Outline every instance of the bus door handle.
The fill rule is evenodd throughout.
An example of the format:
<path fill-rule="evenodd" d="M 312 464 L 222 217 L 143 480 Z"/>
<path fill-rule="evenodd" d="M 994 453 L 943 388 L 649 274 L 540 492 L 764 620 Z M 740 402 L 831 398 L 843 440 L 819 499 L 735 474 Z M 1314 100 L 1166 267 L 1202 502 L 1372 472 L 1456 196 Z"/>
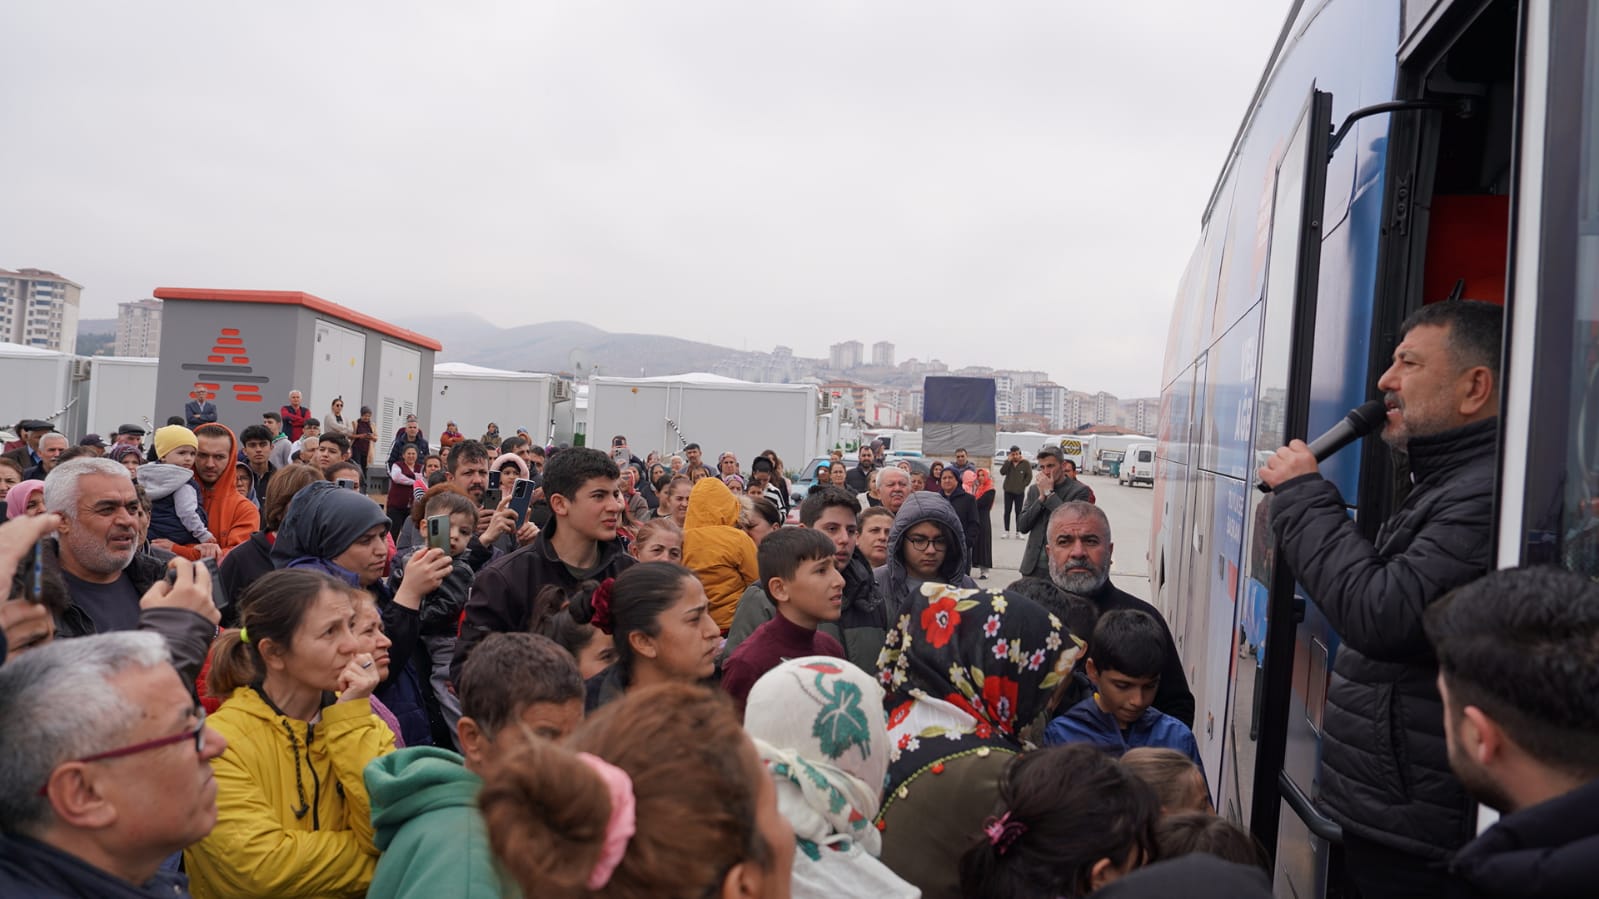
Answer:
<path fill-rule="evenodd" d="M 1280 771 L 1278 779 L 1280 794 L 1294 812 L 1314 835 L 1332 844 L 1343 844 L 1343 831 L 1339 824 L 1316 809 L 1312 802 L 1285 771 Z"/>

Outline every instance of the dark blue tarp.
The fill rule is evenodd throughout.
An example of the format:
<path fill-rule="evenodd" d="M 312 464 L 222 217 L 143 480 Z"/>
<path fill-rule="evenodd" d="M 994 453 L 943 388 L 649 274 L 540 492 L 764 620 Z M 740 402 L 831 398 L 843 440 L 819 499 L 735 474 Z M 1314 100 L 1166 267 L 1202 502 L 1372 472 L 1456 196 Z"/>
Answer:
<path fill-rule="evenodd" d="M 994 378 L 930 376 L 924 379 L 924 423 L 961 423 L 994 425 L 996 421 L 996 387 Z"/>

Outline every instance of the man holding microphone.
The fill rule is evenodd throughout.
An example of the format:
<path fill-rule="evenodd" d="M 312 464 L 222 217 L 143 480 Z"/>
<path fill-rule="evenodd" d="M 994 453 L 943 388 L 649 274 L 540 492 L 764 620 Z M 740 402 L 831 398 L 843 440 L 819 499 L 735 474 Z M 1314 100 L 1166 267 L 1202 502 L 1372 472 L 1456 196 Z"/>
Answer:
<path fill-rule="evenodd" d="M 1392 448 L 1407 455 L 1413 486 L 1400 507 L 1380 528 L 1374 544 L 1362 536 L 1335 487 L 1320 476 L 1316 459 L 1302 440 L 1279 449 L 1257 473 L 1272 490 L 1271 523 L 1288 566 L 1341 637 L 1327 691 L 1318 805 L 1343 827 L 1346 876 L 1364 898 L 1449 894 L 1450 881 L 1441 865 L 1473 835 L 1473 804 L 1449 766 L 1435 660 L 1421 625 L 1426 607 L 1452 589 L 1482 576 L 1490 567 L 1498 408 L 1502 309 L 1487 303 L 1455 300 L 1423 307 L 1402 325 L 1402 339 L 1378 384 L 1388 408 L 1380 436 Z"/>

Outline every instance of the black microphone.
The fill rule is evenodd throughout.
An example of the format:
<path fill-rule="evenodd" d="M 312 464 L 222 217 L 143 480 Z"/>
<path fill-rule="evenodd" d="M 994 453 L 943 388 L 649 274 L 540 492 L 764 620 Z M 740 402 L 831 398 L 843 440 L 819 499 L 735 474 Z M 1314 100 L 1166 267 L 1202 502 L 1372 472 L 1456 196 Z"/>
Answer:
<path fill-rule="evenodd" d="M 1307 444 L 1318 464 L 1351 443 L 1377 430 L 1385 422 L 1387 411 L 1384 400 L 1371 400 L 1351 410 L 1340 422 Z M 1257 486 L 1262 493 L 1269 493 L 1273 489 L 1262 481 Z"/>

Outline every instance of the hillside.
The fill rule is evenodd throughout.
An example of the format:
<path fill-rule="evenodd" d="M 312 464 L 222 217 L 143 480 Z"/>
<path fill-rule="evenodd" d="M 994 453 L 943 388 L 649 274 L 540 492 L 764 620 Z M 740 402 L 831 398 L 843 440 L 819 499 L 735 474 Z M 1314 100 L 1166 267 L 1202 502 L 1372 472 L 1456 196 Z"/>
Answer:
<path fill-rule="evenodd" d="M 398 324 L 439 340 L 445 346 L 437 361 L 458 361 L 500 369 L 557 372 L 570 372 L 573 350 L 580 350 L 598 374 L 619 376 L 660 375 L 706 370 L 735 350 L 711 344 L 662 336 L 609 332 L 580 322 L 566 321 L 549 322 L 503 330 L 480 318 L 432 317 L 400 319 Z"/>

